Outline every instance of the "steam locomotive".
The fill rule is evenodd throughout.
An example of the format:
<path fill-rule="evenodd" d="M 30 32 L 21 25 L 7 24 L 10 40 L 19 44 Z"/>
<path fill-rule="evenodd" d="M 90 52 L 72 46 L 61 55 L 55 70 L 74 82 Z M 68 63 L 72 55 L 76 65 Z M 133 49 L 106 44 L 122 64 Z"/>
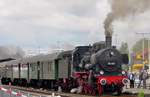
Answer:
<path fill-rule="evenodd" d="M 113 46 L 111 46 L 111 38 L 110 36 L 106 36 L 106 40 L 105 42 L 103 41 L 93 44 L 93 46 L 79 46 L 72 50 L 68 51 L 64 51 L 56 53 L 45 55 L 39 55 L 21 59 L 15 60 L 8 62 L 5 63 L 6 67 L 5 66 L 6 71 L 2 78 L 2 84 L 9 84 L 11 81 L 12 85 L 15 85 L 26 86 L 30 86 L 38 88 L 55 89 L 61 84 L 62 87 L 66 87 L 62 90 L 68 89 L 66 90 L 70 90 L 76 85 L 72 85 L 79 82 L 76 81 L 79 79 L 83 79 L 83 90 L 82 92 L 86 93 L 95 94 L 95 90 L 96 91 L 101 95 L 106 91 L 116 92 L 121 95 L 122 88 L 124 85 L 128 83 L 128 78 L 127 80 L 126 72 L 122 70 L 122 65 L 124 64 L 128 64 L 128 55 L 126 54 L 122 54 Z"/>

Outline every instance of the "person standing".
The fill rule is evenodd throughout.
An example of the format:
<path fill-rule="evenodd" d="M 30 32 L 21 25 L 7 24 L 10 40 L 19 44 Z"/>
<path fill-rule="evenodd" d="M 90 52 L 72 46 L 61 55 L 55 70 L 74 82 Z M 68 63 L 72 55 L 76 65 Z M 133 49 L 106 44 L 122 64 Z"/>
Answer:
<path fill-rule="evenodd" d="M 148 77 L 148 72 L 145 70 L 141 70 L 139 75 L 139 79 L 140 81 L 138 87 L 139 88 L 141 84 L 142 80 L 143 82 L 143 88 L 146 89 L 146 81 Z"/>
<path fill-rule="evenodd" d="M 130 88 L 134 88 L 134 83 L 135 77 L 133 73 L 131 72 L 129 75 L 130 84 Z"/>
<path fill-rule="evenodd" d="M 143 81 L 143 71 L 142 68 L 139 72 L 139 81 L 138 88 L 142 87 L 141 86 L 141 82 Z"/>
<path fill-rule="evenodd" d="M 142 75 L 143 79 L 143 88 L 146 89 L 146 81 L 148 77 L 148 74 L 146 70 L 143 71 L 143 77 Z"/>

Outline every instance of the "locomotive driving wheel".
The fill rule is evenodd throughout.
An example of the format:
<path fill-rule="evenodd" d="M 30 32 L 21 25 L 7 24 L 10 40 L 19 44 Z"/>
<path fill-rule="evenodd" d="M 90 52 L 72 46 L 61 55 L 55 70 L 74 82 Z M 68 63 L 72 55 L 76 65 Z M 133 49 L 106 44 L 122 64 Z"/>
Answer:
<path fill-rule="evenodd" d="M 98 92 L 100 96 L 103 94 L 104 90 L 102 86 L 103 85 L 98 84 Z"/>
<path fill-rule="evenodd" d="M 117 89 L 117 94 L 118 96 L 122 94 L 122 87 L 121 87 Z"/>
<path fill-rule="evenodd" d="M 115 95 L 120 96 L 122 93 L 122 87 L 118 86 L 117 85 L 116 91 L 112 94 Z"/>

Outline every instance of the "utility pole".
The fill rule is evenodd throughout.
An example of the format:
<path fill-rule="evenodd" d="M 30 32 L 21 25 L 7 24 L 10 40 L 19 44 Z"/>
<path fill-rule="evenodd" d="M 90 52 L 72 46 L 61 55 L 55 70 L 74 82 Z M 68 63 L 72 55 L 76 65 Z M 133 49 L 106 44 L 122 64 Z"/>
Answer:
<path fill-rule="evenodd" d="M 135 34 L 142 35 L 143 39 L 142 48 L 143 49 L 142 54 L 143 58 L 142 56 L 143 60 L 143 64 L 145 60 L 144 50 L 145 48 L 145 35 L 150 35 L 150 33 L 137 33 Z M 148 53 L 149 66 L 149 73 L 150 71 L 150 52 L 148 52 L 149 54 Z M 150 47 L 149 46 L 149 38 L 148 41 L 148 51 Z"/>
<path fill-rule="evenodd" d="M 119 35 L 115 34 L 115 41 L 116 47 L 119 43 L 118 42 L 118 36 Z"/>
<path fill-rule="evenodd" d="M 149 72 L 150 70 L 150 41 L 149 43 L 150 40 L 148 38 L 148 58 L 149 68 Z"/>
<path fill-rule="evenodd" d="M 39 45 L 38 47 L 38 54 L 42 53 L 41 52 L 41 49 Z"/>

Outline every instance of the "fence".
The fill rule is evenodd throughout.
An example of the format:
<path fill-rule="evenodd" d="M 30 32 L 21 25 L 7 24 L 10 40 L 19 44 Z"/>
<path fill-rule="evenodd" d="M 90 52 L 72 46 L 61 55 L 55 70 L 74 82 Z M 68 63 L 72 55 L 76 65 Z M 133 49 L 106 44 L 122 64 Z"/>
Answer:
<path fill-rule="evenodd" d="M 0 87 L 0 97 L 62 97 L 60 96 L 55 96 L 55 95 L 53 92 L 52 95 L 46 96 L 39 95 L 35 96 L 31 96 L 33 95 L 29 93 L 26 93 L 26 95 L 22 95 L 24 94 L 19 91 L 17 92 L 11 90 L 11 88 L 7 89 L 1 86 Z"/>
<path fill-rule="evenodd" d="M 6 89 L 1 86 L 0 86 L 0 97 L 28 97 L 28 96 L 26 96 L 20 93 L 20 91 L 18 92 L 12 91 L 11 88 L 10 89 Z M 30 97 L 30 96 L 29 96 Z"/>

